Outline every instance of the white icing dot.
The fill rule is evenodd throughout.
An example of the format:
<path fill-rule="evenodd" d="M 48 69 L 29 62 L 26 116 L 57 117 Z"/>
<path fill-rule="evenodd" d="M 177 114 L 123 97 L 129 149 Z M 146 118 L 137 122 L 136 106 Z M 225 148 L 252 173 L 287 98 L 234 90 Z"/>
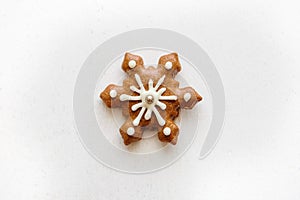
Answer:
<path fill-rule="evenodd" d="M 130 60 L 128 64 L 128 65 L 130 68 L 134 68 L 136 65 L 136 61 L 134 60 Z"/>
<path fill-rule="evenodd" d="M 165 127 L 163 130 L 164 135 L 169 136 L 171 133 L 171 129 L 169 127 Z"/>
<path fill-rule="evenodd" d="M 111 90 L 110 93 L 109 93 L 111 98 L 115 98 L 117 95 L 117 91 L 115 90 Z"/>
<path fill-rule="evenodd" d="M 184 97 L 185 102 L 188 102 L 190 100 L 191 96 L 191 94 L 190 93 L 186 93 L 185 92 Z"/>
<path fill-rule="evenodd" d="M 172 68 L 172 62 L 169 61 L 165 63 L 165 67 L 168 71 L 169 70 Z"/>
<path fill-rule="evenodd" d="M 129 127 L 127 130 L 127 134 L 131 136 L 134 135 L 135 130 L 134 129 L 133 127 Z"/>

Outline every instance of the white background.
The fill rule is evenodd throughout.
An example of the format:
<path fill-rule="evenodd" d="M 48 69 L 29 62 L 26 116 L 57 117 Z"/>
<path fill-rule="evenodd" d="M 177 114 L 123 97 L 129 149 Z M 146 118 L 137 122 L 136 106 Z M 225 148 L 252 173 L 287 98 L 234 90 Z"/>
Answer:
<path fill-rule="evenodd" d="M 300 67 L 300 7 L 297 1 L 239 1 L 201 1 L 197 0 L 191 1 L 123 1 L 95 0 L 75 1 L 1 0 L 0 5 L 0 170 L 0 199 L 41 199 L 45 200 L 86 199 L 195 199 L 222 200 L 243 199 L 298 200 L 300 196 L 300 83 L 299 79 Z M 163 28 L 173 30 L 184 34 L 200 44 L 207 52 L 217 67 L 224 83 L 226 95 L 226 120 L 222 137 L 213 152 L 204 160 L 197 160 L 200 149 L 194 148 L 172 166 L 156 173 L 143 175 L 130 175 L 114 171 L 101 165 L 86 152 L 75 132 L 72 113 L 72 95 L 76 77 L 83 62 L 92 50 L 107 39 L 122 32 L 144 27 Z"/>

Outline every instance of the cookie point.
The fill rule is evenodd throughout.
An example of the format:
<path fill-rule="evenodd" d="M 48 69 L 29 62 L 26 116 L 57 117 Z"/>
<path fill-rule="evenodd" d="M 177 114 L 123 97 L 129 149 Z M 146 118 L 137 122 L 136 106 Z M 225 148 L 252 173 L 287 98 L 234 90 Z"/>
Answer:
<path fill-rule="evenodd" d="M 196 95 L 197 101 L 201 101 L 203 99 L 202 96 L 201 96 L 197 93 Z"/>

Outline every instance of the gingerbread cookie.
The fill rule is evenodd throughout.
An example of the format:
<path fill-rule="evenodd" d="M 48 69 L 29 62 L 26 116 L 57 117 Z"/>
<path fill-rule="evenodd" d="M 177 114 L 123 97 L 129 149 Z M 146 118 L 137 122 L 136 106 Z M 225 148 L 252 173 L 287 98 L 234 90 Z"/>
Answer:
<path fill-rule="evenodd" d="M 104 91 L 99 95 L 108 108 L 122 108 L 122 114 L 128 118 L 122 126 L 121 126 L 119 130 L 125 145 L 141 140 L 144 129 L 157 130 L 159 140 L 163 142 L 169 142 L 175 145 L 177 143 L 177 139 L 179 132 L 178 126 L 173 121 L 178 117 L 180 109 L 192 109 L 196 103 L 202 100 L 202 98 L 192 87 L 179 88 L 179 82 L 174 79 L 177 73 L 182 69 L 177 54 L 173 53 L 160 57 L 157 67 L 144 67 L 143 59 L 139 56 L 128 53 L 126 53 L 122 64 L 122 68 L 127 74 L 127 78 L 123 81 L 123 85 L 119 86 L 112 84 L 108 85 Z"/>

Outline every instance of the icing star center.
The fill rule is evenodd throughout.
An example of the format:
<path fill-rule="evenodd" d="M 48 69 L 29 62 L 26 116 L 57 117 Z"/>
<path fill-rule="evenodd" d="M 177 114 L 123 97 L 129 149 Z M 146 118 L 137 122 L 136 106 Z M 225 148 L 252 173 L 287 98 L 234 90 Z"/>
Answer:
<path fill-rule="evenodd" d="M 170 96 L 162 96 L 162 95 L 166 90 L 167 89 L 163 87 L 159 89 L 158 89 L 164 81 L 165 77 L 165 75 L 160 78 L 154 87 L 152 78 L 148 82 L 148 90 L 146 90 L 139 75 L 135 73 L 135 79 L 139 87 L 139 88 L 134 87 L 136 86 L 130 86 L 130 90 L 131 90 L 139 94 L 139 96 L 133 96 L 125 94 L 120 95 L 120 101 L 133 101 L 140 100 L 141 102 L 134 104 L 131 108 L 132 111 L 135 111 L 141 108 L 137 117 L 133 120 L 133 124 L 134 126 L 138 126 L 143 115 L 144 115 L 145 120 L 150 120 L 151 118 L 152 112 L 153 112 L 160 126 L 164 126 L 165 125 L 165 121 L 157 109 L 156 106 L 160 107 L 161 110 L 165 110 L 167 105 L 159 100 L 164 100 L 168 101 L 177 100 L 177 96 L 174 95 Z"/>
<path fill-rule="evenodd" d="M 145 100 L 147 103 L 148 104 L 152 104 L 154 100 L 154 97 L 151 95 L 147 95 L 145 99 Z"/>

